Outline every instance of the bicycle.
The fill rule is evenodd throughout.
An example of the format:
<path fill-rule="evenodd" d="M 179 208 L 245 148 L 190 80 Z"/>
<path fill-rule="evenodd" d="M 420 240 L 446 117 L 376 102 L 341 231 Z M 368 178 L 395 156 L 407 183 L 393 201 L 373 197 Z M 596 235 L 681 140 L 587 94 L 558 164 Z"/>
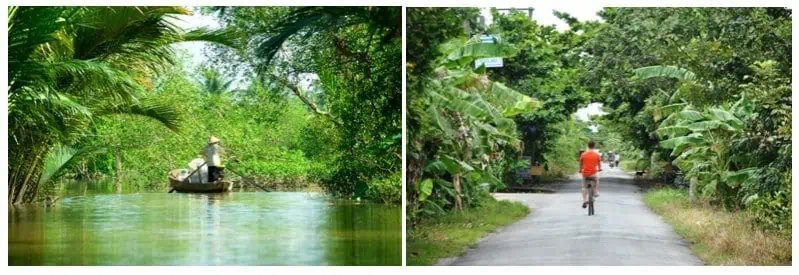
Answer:
<path fill-rule="evenodd" d="M 594 186 L 596 178 L 590 176 L 590 180 L 583 179 L 586 183 L 588 190 L 588 215 L 591 216 L 595 214 L 594 206 L 595 192 Z M 597 170 L 599 171 L 597 172 L 601 171 L 603 170 Z"/>

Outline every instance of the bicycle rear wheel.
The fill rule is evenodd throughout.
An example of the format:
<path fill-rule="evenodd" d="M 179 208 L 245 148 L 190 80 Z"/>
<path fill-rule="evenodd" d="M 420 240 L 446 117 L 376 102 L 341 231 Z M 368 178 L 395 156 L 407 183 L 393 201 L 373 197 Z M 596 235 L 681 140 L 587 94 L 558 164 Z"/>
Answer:
<path fill-rule="evenodd" d="M 594 215 L 594 192 L 593 185 L 591 184 L 589 184 L 588 189 L 589 187 L 588 202 L 588 214 L 589 216 Z"/>

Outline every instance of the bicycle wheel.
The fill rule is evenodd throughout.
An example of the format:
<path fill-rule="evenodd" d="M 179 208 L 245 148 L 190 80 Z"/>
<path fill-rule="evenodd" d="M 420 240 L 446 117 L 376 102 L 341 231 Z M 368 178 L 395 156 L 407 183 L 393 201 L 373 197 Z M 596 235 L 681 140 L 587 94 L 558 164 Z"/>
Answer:
<path fill-rule="evenodd" d="M 588 187 L 589 189 L 588 200 L 588 215 L 590 216 L 594 214 L 594 190 L 592 185 L 589 185 Z"/>

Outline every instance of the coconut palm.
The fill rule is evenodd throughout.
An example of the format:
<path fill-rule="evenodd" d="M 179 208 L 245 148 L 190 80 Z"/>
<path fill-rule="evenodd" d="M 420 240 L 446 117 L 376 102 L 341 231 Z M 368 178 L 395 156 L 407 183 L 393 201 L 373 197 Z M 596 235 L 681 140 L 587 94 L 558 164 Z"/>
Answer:
<path fill-rule="evenodd" d="M 175 56 L 172 44 L 185 41 L 207 41 L 232 45 L 230 32 L 199 29 L 187 32 L 176 26 L 177 15 L 191 14 L 186 8 L 175 7 L 13 7 L 9 9 L 9 83 L 8 92 L 9 114 L 9 202 L 14 204 L 33 201 L 37 196 L 45 156 L 59 144 L 72 145 L 90 129 L 94 117 L 118 114 L 133 114 L 155 119 L 171 130 L 178 130 L 178 110 L 147 101 L 147 93 L 150 87 L 149 78 L 165 71 L 175 62 Z"/>
<path fill-rule="evenodd" d="M 201 74 L 200 84 L 202 90 L 209 95 L 221 95 L 228 94 L 236 92 L 245 91 L 241 89 L 231 89 L 231 86 L 235 80 L 233 79 L 227 79 L 216 70 L 214 69 L 204 69 Z"/>

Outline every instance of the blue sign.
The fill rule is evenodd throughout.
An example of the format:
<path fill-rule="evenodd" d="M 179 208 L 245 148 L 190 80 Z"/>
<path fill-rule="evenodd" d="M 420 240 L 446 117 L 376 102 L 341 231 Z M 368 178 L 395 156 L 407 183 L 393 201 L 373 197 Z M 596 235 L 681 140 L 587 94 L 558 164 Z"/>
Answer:
<path fill-rule="evenodd" d="M 495 43 L 496 41 L 496 37 L 489 35 L 484 35 L 480 37 L 481 42 L 484 43 Z"/>
<path fill-rule="evenodd" d="M 475 60 L 475 68 L 479 68 L 482 64 L 487 68 L 503 67 L 503 59 L 500 57 L 494 57 L 490 58 L 482 58 Z M 481 43 L 490 43 L 492 44 L 497 42 L 497 38 L 492 35 L 483 35 L 480 37 Z"/>

